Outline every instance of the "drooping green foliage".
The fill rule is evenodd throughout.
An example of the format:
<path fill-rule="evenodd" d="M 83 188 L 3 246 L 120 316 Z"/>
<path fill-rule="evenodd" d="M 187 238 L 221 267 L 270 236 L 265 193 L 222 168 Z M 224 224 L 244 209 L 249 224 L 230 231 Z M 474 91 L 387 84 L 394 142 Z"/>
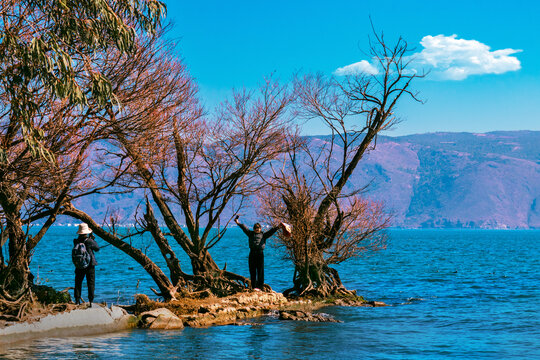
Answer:
<path fill-rule="evenodd" d="M 31 120 L 41 111 L 36 97 L 50 96 L 86 107 L 90 97 L 100 108 L 118 102 L 109 81 L 98 69 L 96 64 L 106 51 L 132 52 L 136 35 L 155 32 L 159 27 L 166 8 L 160 0 L 0 0 L 0 114 L 2 123 L 9 123 L 15 132 L 21 131 L 33 154 L 50 158 L 49 152 L 39 143 L 44 131 L 36 127 Z M 5 147 L 0 144 L 0 163 L 6 163 Z"/>

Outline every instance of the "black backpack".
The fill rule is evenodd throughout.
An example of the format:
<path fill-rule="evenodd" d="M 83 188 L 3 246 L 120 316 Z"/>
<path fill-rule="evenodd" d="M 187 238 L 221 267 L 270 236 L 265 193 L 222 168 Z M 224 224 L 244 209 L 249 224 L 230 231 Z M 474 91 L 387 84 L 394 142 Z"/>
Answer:
<path fill-rule="evenodd" d="M 88 267 L 90 265 L 91 259 L 90 253 L 88 251 L 84 243 L 85 242 L 79 242 L 74 245 L 74 246 L 72 250 L 72 259 L 73 263 L 77 269 L 84 269 Z"/>

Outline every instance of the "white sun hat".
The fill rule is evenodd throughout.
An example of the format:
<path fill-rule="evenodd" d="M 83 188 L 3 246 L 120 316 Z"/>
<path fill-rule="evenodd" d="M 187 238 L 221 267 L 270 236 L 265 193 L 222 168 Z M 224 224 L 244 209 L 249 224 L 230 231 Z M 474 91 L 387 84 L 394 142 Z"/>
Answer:
<path fill-rule="evenodd" d="M 280 224 L 285 236 L 287 237 L 291 236 L 292 232 L 292 226 L 289 224 L 282 222 Z"/>
<path fill-rule="evenodd" d="M 80 224 L 78 229 L 77 234 L 81 235 L 82 234 L 88 234 L 92 233 L 92 231 L 86 223 L 82 223 Z"/>

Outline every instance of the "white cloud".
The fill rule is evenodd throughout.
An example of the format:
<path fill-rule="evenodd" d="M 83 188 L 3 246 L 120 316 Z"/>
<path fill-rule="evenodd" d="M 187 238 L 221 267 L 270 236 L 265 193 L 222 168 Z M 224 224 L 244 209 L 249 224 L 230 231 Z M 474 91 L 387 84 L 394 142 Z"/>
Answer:
<path fill-rule="evenodd" d="M 457 39 L 457 35 L 446 36 L 442 35 L 433 36 L 429 35 L 424 37 L 420 43 L 423 47 L 422 51 L 411 56 L 412 61 L 409 66 L 409 70 L 419 72 L 430 71 L 430 78 L 445 80 L 463 80 L 472 75 L 493 74 L 500 74 L 521 69 L 521 63 L 516 57 L 511 55 L 521 52 L 521 50 L 505 49 L 492 51 L 489 46 L 476 40 Z M 365 59 L 356 63 L 339 68 L 333 73 L 337 75 L 352 75 L 361 73 L 378 74 L 379 70 Z"/>
<path fill-rule="evenodd" d="M 432 36 L 427 35 L 422 39 L 421 44 L 424 48 L 421 52 L 413 55 L 414 61 L 413 66 L 418 67 L 424 67 L 432 72 L 433 75 L 441 79 L 454 80 L 462 80 L 471 75 L 492 74 L 501 74 L 506 72 L 519 70 L 521 67 L 520 61 L 515 57 L 510 55 L 520 52 L 522 50 L 507 49 L 491 51 L 489 46 L 478 41 L 472 40 L 458 39 L 457 35 L 447 36 L 442 35 Z"/>
<path fill-rule="evenodd" d="M 354 75 L 362 73 L 373 75 L 378 74 L 378 69 L 367 61 L 363 59 L 362 61 L 339 68 L 335 70 L 334 74 L 340 76 L 350 75 Z"/>

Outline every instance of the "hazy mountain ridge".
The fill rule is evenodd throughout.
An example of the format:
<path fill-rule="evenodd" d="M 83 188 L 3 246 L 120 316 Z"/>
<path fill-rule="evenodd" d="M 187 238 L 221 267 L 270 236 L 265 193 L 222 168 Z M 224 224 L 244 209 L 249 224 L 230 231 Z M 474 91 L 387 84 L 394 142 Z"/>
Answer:
<path fill-rule="evenodd" d="M 372 198 L 384 201 L 394 215 L 394 227 L 466 227 L 489 228 L 540 228 L 540 132 L 518 131 L 513 132 L 497 132 L 482 134 L 458 133 L 438 133 L 393 137 L 380 137 L 377 149 L 370 153 L 355 175 L 353 182 L 360 184 L 365 183 L 361 178 L 374 174 L 374 186 L 369 193 Z M 383 174 L 377 174 L 372 171 L 377 167 L 383 169 Z"/>
<path fill-rule="evenodd" d="M 382 201 L 393 215 L 393 226 L 409 228 L 452 227 L 483 228 L 540 228 L 540 132 L 529 131 L 495 132 L 482 134 L 462 133 L 433 133 L 394 137 L 380 136 L 376 147 L 362 160 L 352 178 L 348 188 L 358 188 L 372 182 L 365 196 Z M 112 196 L 97 196 L 79 201 L 78 205 L 101 221 L 105 216 L 108 207 L 119 213 L 122 223 L 133 223 L 133 215 L 141 197 L 131 193 Z M 256 210 L 246 208 L 242 211 L 244 220 L 249 223 L 256 220 Z M 327 136 L 311 136 L 314 145 L 328 140 Z"/>

